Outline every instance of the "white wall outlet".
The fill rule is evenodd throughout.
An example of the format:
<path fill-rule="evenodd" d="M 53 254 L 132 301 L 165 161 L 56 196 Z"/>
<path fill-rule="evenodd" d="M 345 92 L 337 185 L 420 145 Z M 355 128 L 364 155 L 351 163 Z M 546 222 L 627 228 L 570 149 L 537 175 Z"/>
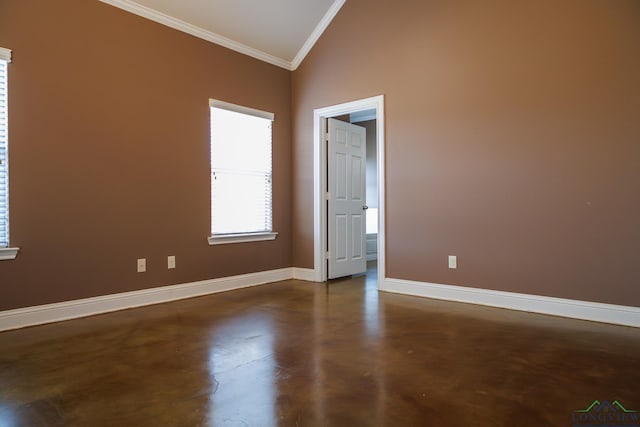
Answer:
<path fill-rule="evenodd" d="M 175 269 L 176 267 L 176 261 L 175 256 L 168 256 L 167 261 L 167 268 L 170 269 Z"/>
<path fill-rule="evenodd" d="M 137 272 L 139 273 L 143 272 L 146 272 L 146 259 L 138 259 L 137 262 Z"/>
<path fill-rule="evenodd" d="M 449 269 L 457 269 L 457 256 L 453 256 L 451 254 L 448 258 L 448 265 Z"/>

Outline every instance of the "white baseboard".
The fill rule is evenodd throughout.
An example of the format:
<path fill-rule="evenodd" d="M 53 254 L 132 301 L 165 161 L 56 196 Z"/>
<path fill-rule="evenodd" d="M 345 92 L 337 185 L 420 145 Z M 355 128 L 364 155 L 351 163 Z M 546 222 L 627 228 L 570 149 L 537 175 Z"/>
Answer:
<path fill-rule="evenodd" d="M 314 270 L 294 267 L 168 286 L 37 306 L 4 311 L 0 311 L 0 331 L 7 330 L 83 317 L 120 310 L 199 296 L 291 279 L 315 281 Z M 640 327 L 640 308 L 524 294 L 387 278 L 378 287 L 383 291 L 437 299 L 469 303 L 607 323 Z"/>
<path fill-rule="evenodd" d="M 316 281 L 315 276 L 315 271 L 312 269 L 294 267 L 293 270 L 293 278 L 298 280 L 309 281 L 313 282 Z"/>
<path fill-rule="evenodd" d="M 41 324 L 55 322 L 148 305 L 205 295 L 290 279 L 294 278 L 294 269 L 290 268 L 281 269 L 188 283 L 154 288 L 50 304 L 4 311 L 0 311 L 0 331 L 14 329 Z"/>
<path fill-rule="evenodd" d="M 386 278 L 379 288 L 383 291 L 444 300 L 476 304 L 558 316 L 600 322 L 636 327 L 640 327 L 640 308 L 567 299 L 507 292 L 455 286 L 403 280 L 399 279 Z"/>

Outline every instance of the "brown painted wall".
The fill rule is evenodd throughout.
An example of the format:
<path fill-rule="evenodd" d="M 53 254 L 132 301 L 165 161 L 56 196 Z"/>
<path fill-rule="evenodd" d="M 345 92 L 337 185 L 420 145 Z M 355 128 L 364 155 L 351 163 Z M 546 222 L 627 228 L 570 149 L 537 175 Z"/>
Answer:
<path fill-rule="evenodd" d="M 294 215 L 294 266 L 311 268 L 313 264 L 313 195 L 312 109 L 381 94 L 385 94 L 387 193 L 387 271 L 388 277 L 640 306 L 640 2 L 633 0 L 498 1 L 437 1 L 409 0 L 401 2 L 349 0 L 299 69 L 293 73 Z M 459 255 L 459 269 L 447 270 L 447 255 Z"/>
<path fill-rule="evenodd" d="M 17 260 L 0 262 L 0 310 L 284 267 L 313 267 L 312 109 L 381 93 L 386 95 L 387 183 L 387 273 L 391 277 L 640 306 L 640 226 L 640 6 L 636 0 L 540 2 L 408 0 L 402 3 L 349 0 L 292 79 L 290 73 L 95 1 L 67 0 L 52 2 L 0 1 L 0 45 L 14 50 L 14 62 L 10 65 L 11 243 L 22 248 Z M 206 240 L 209 230 L 208 97 L 274 111 L 274 225 L 280 236 L 273 242 L 208 247 Z M 459 255 L 459 270 L 446 269 L 446 255 Z M 148 273 L 135 274 L 135 259 L 148 259 Z M 177 255 L 177 270 L 166 270 L 166 255 Z"/>
<path fill-rule="evenodd" d="M 9 66 L 11 243 L 22 248 L 16 261 L 0 261 L 0 310 L 128 291 L 291 266 L 291 110 L 291 73 L 125 12 L 95 0 L 28 1 L 4 0 L 0 1 L 0 46 L 12 49 L 14 62 Z M 210 97 L 274 112 L 276 116 L 273 133 L 274 205 L 274 228 L 280 233 L 276 241 L 210 247 L 206 240 L 210 230 L 209 185 L 209 101 Z M 136 258 L 147 258 L 147 273 L 136 274 Z M 177 256 L 177 270 L 166 270 L 166 255 Z"/>

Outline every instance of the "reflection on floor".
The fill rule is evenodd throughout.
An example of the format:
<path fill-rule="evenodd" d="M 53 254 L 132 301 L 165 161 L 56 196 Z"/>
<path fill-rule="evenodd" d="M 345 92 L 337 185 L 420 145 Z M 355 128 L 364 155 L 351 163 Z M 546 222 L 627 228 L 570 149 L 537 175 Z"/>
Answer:
<path fill-rule="evenodd" d="M 0 427 L 9 426 L 385 426 L 568 426 L 595 400 L 617 400 L 629 410 L 640 410 L 640 332 L 636 329 L 377 292 L 374 268 L 365 275 L 319 284 L 291 281 L 10 332 L 0 333 Z"/>

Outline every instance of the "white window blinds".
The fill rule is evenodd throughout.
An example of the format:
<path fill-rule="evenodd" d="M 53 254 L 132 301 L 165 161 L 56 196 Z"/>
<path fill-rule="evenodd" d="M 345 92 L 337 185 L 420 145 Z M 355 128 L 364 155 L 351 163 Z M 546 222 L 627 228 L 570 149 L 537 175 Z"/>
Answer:
<path fill-rule="evenodd" d="M 211 230 L 213 235 L 272 232 L 272 128 L 273 114 L 211 99 Z"/>
<path fill-rule="evenodd" d="M 0 48 L 0 247 L 7 247 L 9 243 L 8 194 L 8 95 L 7 65 L 11 58 L 11 51 L 4 48 Z"/>

